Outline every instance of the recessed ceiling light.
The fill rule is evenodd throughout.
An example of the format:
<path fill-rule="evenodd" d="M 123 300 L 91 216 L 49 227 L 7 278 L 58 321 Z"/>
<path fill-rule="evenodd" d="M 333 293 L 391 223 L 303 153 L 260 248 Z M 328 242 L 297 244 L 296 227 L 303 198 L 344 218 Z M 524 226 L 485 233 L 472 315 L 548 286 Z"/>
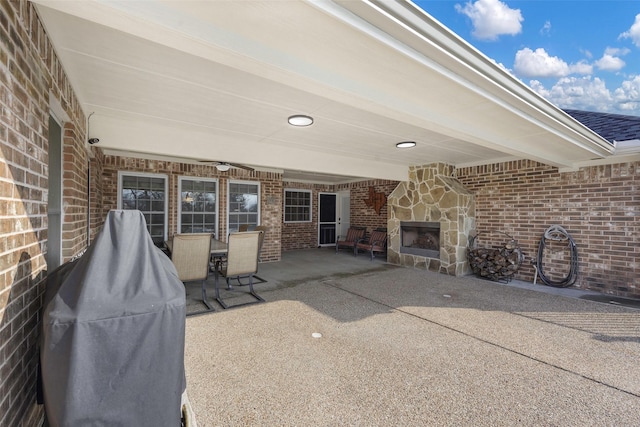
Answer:
<path fill-rule="evenodd" d="M 305 115 L 293 115 L 288 118 L 288 123 L 293 126 L 302 127 L 308 126 L 312 124 L 313 124 L 314 121 L 312 117 Z"/>
<path fill-rule="evenodd" d="M 416 142 L 410 141 L 403 141 L 405 142 L 400 142 L 396 144 L 396 147 L 399 148 L 411 148 L 416 146 Z"/>

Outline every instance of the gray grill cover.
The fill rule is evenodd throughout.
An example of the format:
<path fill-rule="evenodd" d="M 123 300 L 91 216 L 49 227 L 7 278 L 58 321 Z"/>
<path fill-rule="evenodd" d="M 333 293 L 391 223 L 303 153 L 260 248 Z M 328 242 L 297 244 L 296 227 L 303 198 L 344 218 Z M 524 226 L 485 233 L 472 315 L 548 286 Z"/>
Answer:
<path fill-rule="evenodd" d="M 49 426 L 179 426 L 181 415 L 181 395 L 184 390 L 185 291 L 172 263 L 152 242 L 142 212 L 130 210 L 114 210 L 109 213 L 103 229 L 82 257 L 57 269 L 48 276 L 44 304 L 41 360 L 44 401 Z"/>

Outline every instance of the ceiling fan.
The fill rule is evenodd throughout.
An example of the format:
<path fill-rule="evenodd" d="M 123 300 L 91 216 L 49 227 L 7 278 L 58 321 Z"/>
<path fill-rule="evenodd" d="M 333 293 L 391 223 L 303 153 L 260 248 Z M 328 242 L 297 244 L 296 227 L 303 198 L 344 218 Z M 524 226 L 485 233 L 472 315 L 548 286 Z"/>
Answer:
<path fill-rule="evenodd" d="M 217 170 L 222 172 L 227 171 L 231 168 L 237 168 L 249 171 L 254 171 L 254 168 L 245 165 L 234 163 L 216 161 L 208 160 L 199 160 L 200 163 L 204 163 L 209 164 L 216 167 Z"/>

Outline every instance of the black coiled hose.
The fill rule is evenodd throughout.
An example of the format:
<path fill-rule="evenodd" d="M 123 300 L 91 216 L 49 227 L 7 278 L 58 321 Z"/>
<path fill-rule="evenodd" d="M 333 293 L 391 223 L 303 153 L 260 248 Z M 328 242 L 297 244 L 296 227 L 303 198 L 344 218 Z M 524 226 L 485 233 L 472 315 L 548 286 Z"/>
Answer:
<path fill-rule="evenodd" d="M 568 287 L 572 285 L 576 282 L 578 275 L 578 255 L 577 246 L 567 231 L 562 227 L 558 225 L 551 225 L 545 232 L 540 241 L 537 257 L 537 273 L 543 283 L 546 285 L 554 287 Z M 545 275 L 542 267 L 545 249 L 547 240 L 558 241 L 568 241 L 568 244 L 570 252 L 570 266 L 568 274 L 564 279 L 557 281 L 551 280 Z"/>

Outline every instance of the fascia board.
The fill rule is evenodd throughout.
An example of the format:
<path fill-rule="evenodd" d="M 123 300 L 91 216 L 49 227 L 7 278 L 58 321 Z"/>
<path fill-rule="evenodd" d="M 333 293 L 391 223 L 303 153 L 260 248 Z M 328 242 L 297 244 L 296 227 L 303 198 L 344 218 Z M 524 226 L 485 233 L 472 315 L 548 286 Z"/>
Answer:
<path fill-rule="evenodd" d="M 422 57 L 422 63 L 462 86 L 481 94 L 496 105 L 500 105 L 512 113 L 535 123 L 542 128 L 557 135 L 562 135 L 567 142 L 591 152 L 595 155 L 605 157 L 613 153 L 613 148 L 609 142 L 558 108 L 458 36 L 410 1 L 371 0 L 358 2 L 337 0 L 339 5 L 380 30 L 375 36 L 386 35 L 385 42 L 403 53 Z M 438 61 L 433 60 L 437 55 Z"/>

